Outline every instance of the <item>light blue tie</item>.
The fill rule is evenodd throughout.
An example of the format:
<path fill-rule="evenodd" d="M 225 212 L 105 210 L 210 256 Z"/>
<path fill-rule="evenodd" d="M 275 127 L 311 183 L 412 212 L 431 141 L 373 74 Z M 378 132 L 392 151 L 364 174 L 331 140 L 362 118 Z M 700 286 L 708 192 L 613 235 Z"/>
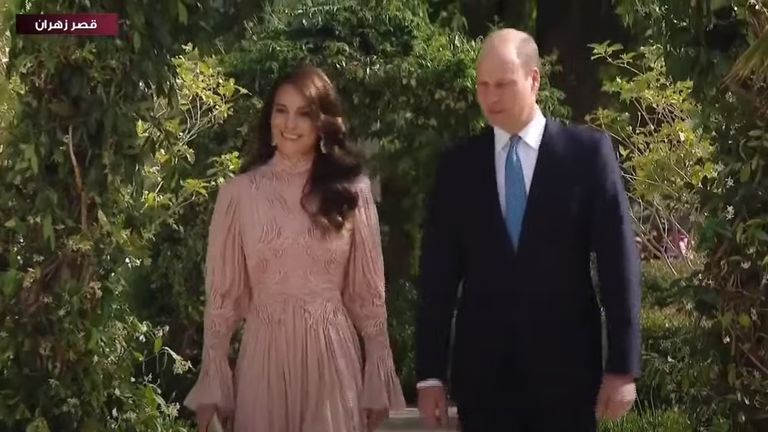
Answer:
<path fill-rule="evenodd" d="M 522 140 L 519 136 L 515 135 L 510 138 L 508 151 L 505 166 L 505 202 L 506 208 L 505 221 L 510 236 L 516 248 L 518 247 L 521 229 L 526 206 L 527 194 L 524 175 L 522 165 L 517 151 L 518 145 Z"/>

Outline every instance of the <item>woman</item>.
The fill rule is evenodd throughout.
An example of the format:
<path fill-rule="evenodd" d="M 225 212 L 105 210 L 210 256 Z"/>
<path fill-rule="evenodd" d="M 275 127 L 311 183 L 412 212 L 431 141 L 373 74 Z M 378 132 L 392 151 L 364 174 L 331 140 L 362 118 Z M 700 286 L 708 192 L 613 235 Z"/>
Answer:
<path fill-rule="evenodd" d="M 328 78 L 318 68 L 304 67 L 278 82 L 264 105 L 258 131 L 258 151 L 253 166 L 220 187 L 210 227 L 206 277 L 207 301 L 205 313 L 203 359 L 199 378 L 184 404 L 195 411 L 201 431 L 206 431 L 214 412 L 232 422 L 234 432 L 361 432 L 374 430 L 393 410 L 404 408 L 404 400 L 390 351 L 385 306 L 383 262 L 377 214 L 368 179 L 346 145 L 338 97 Z M 233 380 L 228 361 L 230 337 L 242 319 L 246 321 Z M 361 350 L 358 333 L 364 342 Z"/>

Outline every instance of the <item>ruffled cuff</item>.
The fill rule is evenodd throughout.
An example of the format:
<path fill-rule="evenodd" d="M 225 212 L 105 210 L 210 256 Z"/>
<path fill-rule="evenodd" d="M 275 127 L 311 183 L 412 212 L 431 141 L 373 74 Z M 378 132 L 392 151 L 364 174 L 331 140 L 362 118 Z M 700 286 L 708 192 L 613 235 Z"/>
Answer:
<path fill-rule="evenodd" d="M 391 411 L 402 410 L 406 408 L 401 386 L 394 365 L 391 353 L 387 350 L 371 358 L 367 358 L 364 369 L 363 380 L 363 387 L 361 401 L 361 408 L 366 409 L 382 409 L 387 408 Z"/>
<path fill-rule="evenodd" d="M 234 394 L 232 372 L 227 361 L 223 359 L 221 360 L 213 360 L 204 365 L 196 383 L 187 396 L 184 401 L 184 405 L 194 411 L 204 405 L 214 405 L 219 412 L 226 413 L 234 412 Z"/>

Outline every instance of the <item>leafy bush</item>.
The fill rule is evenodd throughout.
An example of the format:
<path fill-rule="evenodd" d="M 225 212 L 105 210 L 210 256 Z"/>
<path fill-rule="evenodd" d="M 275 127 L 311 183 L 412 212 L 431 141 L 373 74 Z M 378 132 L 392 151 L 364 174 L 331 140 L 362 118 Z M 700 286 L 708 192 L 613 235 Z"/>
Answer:
<path fill-rule="evenodd" d="M 659 413 L 653 412 L 644 412 L 640 414 L 630 413 L 626 416 L 618 421 L 614 422 L 604 423 L 599 427 L 600 432 L 693 432 L 694 428 L 687 419 L 684 413 L 673 411 L 664 411 Z"/>
<path fill-rule="evenodd" d="M 185 424 L 178 419 L 179 405 L 165 402 L 153 374 L 155 364 L 170 362 L 182 374 L 189 364 L 163 345 L 164 330 L 137 319 L 127 300 L 133 271 L 144 261 L 160 227 L 175 217 L 177 207 L 194 192 L 183 180 L 183 142 L 173 124 L 158 126 L 163 132 L 153 135 L 157 128 L 147 124 L 161 119 L 153 96 L 165 99 L 164 112 L 173 113 L 180 109 L 169 89 L 173 86 L 172 35 L 179 35 L 179 22 L 186 19 L 183 2 L 164 4 L 143 0 L 115 10 L 125 19 L 129 38 L 13 38 L 8 73 L 18 85 L 16 113 L 9 125 L 9 145 L 0 145 L 0 257 L 7 261 L 0 264 L 0 429 L 14 431 L 183 431 Z M 58 3 L 63 10 L 102 10 L 101 2 L 72 0 Z M 42 13 L 42 1 L 12 2 L 10 12 Z"/>
<path fill-rule="evenodd" d="M 713 148 L 709 136 L 697 122 L 701 108 L 691 97 L 692 83 L 688 81 L 674 81 L 667 74 L 665 61 L 661 46 L 648 46 L 632 52 L 622 52 L 621 45 L 605 43 L 593 45 L 593 58 L 605 61 L 607 68 L 603 89 L 617 97 L 616 106 L 599 109 L 587 117 L 591 123 L 609 131 L 618 143 L 632 203 L 636 228 L 645 248 L 650 250 L 653 257 L 666 258 L 671 250 L 679 253 L 679 247 L 673 239 L 679 234 L 692 236 L 691 228 L 702 219 L 697 193 L 704 178 L 717 174 L 716 166 L 712 161 Z"/>
<path fill-rule="evenodd" d="M 644 40 L 664 47 L 664 55 L 671 67 L 670 72 L 676 79 L 693 80 L 693 95 L 702 109 L 697 119 L 715 147 L 714 159 L 718 174 L 704 178 L 697 196 L 705 217 L 699 230 L 698 243 L 705 260 L 704 269 L 689 282 L 695 288 L 697 309 L 712 325 L 698 342 L 717 360 L 717 371 L 711 378 L 712 401 L 721 409 L 729 410 L 732 431 L 751 430 L 750 422 L 768 414 L 768 337 L 768 243 L 768 208 L 764 193 L 768 188 L 765 171 L 768 136 L 765 86 L 755 74 L 737 79 L 727 79 L 736 59 L 741 56 L 747 46 L 766 30 L 768 11 L 763 2 L 740 0 L 729 2 L 698 2 L 684 3 L 666 0 L 656 0 L 640 7 L 632 0 L 623 0 L 618 3 L 628 22 L 638 27 Z"/>
<path fill-rule="evenodd" d="M 673 260 L 668 262 L 664 260 L 651 260 L 642 262 L 642 305 L 646 308 L 663 308 L 671 306 L 682 307 L 685 301 L 690 301 L 692 295 L 687 284 L 689 278 L 699 267 L 698 262 L 689 262 L 685 260 Z"/>

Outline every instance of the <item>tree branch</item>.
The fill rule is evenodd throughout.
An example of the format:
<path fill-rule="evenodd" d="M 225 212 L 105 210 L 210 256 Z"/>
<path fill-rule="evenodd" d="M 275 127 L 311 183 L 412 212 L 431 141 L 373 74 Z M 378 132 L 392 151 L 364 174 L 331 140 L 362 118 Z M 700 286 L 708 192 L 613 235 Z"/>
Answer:
<path fill-rule="evenodd" d="M 73 140 L 72 125 L 70 124 L 68 129 L 68 133 L 67 137 L 68 141 L 68 146 L 71 160 L 75 174 L 75 178 L 77 191 L 80 196 L 80 206 L 81 226 L 83 230 L 86 230 L 88 218 L 87 211 L 87 197 L 82 178 L 81 170 L 74 151 L 73 144 Z"/>
<path fill-rule="evenodd" d="M 747 357 L 753 362 L 755 366 L 761 370 L 767 375 L 768 375 L 768 368 L 767 368 L 763 365 L 753 356 L 742 346 L 740 345 L 741 350 L 742 350 Z"/>

